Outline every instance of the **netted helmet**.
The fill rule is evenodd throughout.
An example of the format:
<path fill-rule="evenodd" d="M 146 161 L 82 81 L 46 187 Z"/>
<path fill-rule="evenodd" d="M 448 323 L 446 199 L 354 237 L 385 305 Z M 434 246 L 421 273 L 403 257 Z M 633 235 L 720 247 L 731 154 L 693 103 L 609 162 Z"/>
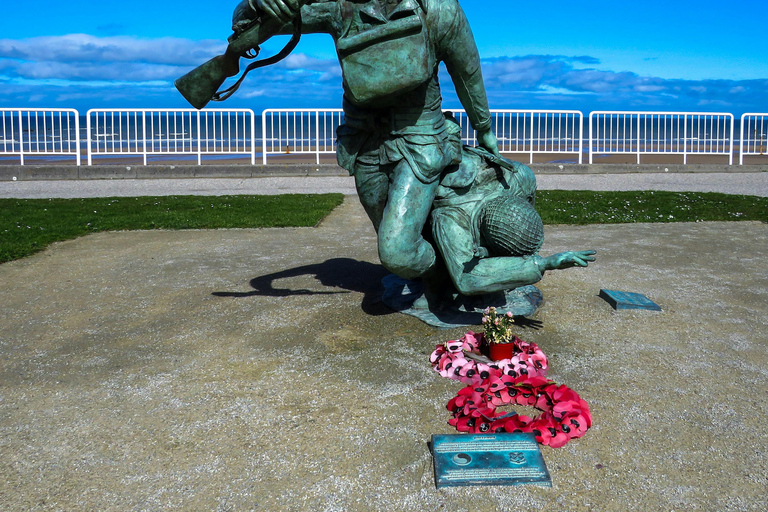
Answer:
<path fill-rule="evenodd" d="M 487 201 L 482 207 L 479 218 L 479 228 L 485 244 L 493 256 L 520 256 L 536 254 L 542 245 L 544 237 L 542 219 L 531 204 L 524 198 L 507 194 L 503 194 Z"/>

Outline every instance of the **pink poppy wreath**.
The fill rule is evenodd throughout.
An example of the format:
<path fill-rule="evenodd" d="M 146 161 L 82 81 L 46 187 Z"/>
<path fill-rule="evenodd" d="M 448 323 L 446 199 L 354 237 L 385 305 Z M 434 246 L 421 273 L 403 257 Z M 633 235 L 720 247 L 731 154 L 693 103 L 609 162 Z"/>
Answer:
<path fill-rule="evenodd" d="M 514 357 L 507 359 L 486 363 L 467 358 L 467 354 L 480 354 L 480 348 L 484 342 L 484 333 L 476 333 L 469 331 L 460 340 L 451 340 L 437 346 L 430 358 L 433 367 L 441 376 L 472 385 L 478 384 L 493 376 L 504 375 L 512 377 L 524 376 L 535 377 L 545 377 L 549 365 L 546 356 L 535 343 L 526 342 L 516 337 L 511 341 L 514 345 Z"/>
<path fill-rule="evenodd" d="M 448 422 L 462 432 L 478 433 L 495 432 L 533 432 L 539 443 L 555 448 L 562 447 L 571 439 L 583 436 L 591 426 L 592 420 L 588 405 L 577 393 L 563 385 L 559 386 L 543 377 L 495 375 L 479 383 L 468 386 L 459 391 L 458 395 L 448 402 L 447 408 L 455 416 Z M 534 419 L 523 415 L 497 413 L 496 407 L 510 404 L 534 407 L 544 412 Z"/>

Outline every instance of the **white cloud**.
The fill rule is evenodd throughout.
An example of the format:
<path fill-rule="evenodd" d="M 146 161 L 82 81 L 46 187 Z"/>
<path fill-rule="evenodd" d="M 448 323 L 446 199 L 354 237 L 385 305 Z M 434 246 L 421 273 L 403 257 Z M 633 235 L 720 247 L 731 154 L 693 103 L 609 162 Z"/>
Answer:
<path fill-rule="evenodd" d="M 81 62 L 47 62 L 22 62 L 15 66 L 14 72 L 19 78 L 32 79 L 63 79 L 71 81 L 104 81 L 137 82 L 152 80 L 170 80 L 180 77 L 186 69 L 176 66 L 157 64 L 145 64 L 129 62 L 118 63 L 114 62 L 97 63 Z"/>
<path fill-rule="evenodd" d="M 89 103 L 88 108 L 102 106 L 106 103 L 161 106 L 186 106 L 173 87 L 172 81 L 225 50 L 226 43 L 218 40 L 197 41 L 174 38 L 145 39 L 129 37 L 98 37 L 83 33 L 63 36 L 22 39 L 0 39 L 0 81 L 3 85 L 2 105 L 20 105 L 32 101 Z M 641 76 L 635 73 L 594 69 L 601 62 L 590 56 L 527 55 L 485 59 L 482 66 L 492 108 L 573 108 L 586 111 L 593 107 L 600 109 L 640 109 L 644 108 L 682 110 L 703 106 L 732 105 L 734 109 L 762 111 L 768 100 L 768 80 L 688 80 Z M 336 59 L 315 57 L 302 53 L 293 53 L 278 64 L 254 70 L 245 81 L 242 88 L 226 105 L 250 106 L 249 100 L 256 100 L 266 106 L 330 107 L 339 105 L 341 96 L 341 71 Z M 449 106 L 456 106 L 457 100 L 448 76 L 444 72 L 440 79 Z M 241 69 L 249 62 L 242 60 Z"/>
<path fill-rule="evenodd" d="M 243 98 L 247 99 L 264 96 L 267 93 L 262 89 L 258 89 L 260 90 L 254 90 L 243 93 L 242 96 Z"/>
<path fill-rule="evenodd" d="M 570 98 L 575 102 L 600 102 L 600 106 L 614 109 L 652 107 L 665 107 L 676 110 L 704 106 L 729 106 L 743 109 L 765 102 L 768 96 L 768 80 L 689 80 L 639 76 L 635 73 L 598 70 L 588 66 L 600 63 L 596 59 L 584 58 L 572 58 L 555 55 L 529 55 L 517 57 L 506 57 L 483 60 L 483 71 L 491 101 L 504 101 L 498 108 L 514 108 L 522 93 L 528 95 L 525 101 L 558 102 L 563 98 Z M 736 93 L 744 103 L 740 106 L 733 103 Z M 585 94 L 592 94 L 592 100 L 585 99 Z M 584 109 L 580 104 L 573 107 Z"/>
<path fill-rule="evenodd" d="M 16 40 L 8 39 L 0 39 L 0 58 L 37 62 L 134 62 L 179 65 L 188 65 L 199 64 L 225 51 L 227 45 L 223 41 L 211 40 L 196 41 L 177 38 L 144 39 L 124 36 L 106 37 L 98 37 L 86 34 L 71 34 L 62 36 L 50 36 Z"/>

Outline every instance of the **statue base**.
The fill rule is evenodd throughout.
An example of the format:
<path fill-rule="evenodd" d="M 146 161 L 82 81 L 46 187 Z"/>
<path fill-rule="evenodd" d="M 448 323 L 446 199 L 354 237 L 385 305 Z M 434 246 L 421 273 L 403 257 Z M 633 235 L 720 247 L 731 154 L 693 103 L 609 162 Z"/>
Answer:
<path fill-rule="evenodd" d="M 393 310 L 413 316 L 432 326 L 440 328 L 451 328 L 461 326 L 480 325 L 484 309 L 493 305 L 501 315 L 510 311 L 514 316 L 531 316 L 543 302 L 543 296 L 540 290 L 532 285 L 525 286 L 511 290 L 476 296 L 468 296 L 458 295 L 452 298 L 446 298 L 437 305 L 430 305 L 429 309 L 425 307 L 414 307 L 414 303 L 423 296 L 423 286 L 421 282 L 408 280 L 392 274 L 381 279 L 385 290 L 382 297 L 383 303 Z"/>

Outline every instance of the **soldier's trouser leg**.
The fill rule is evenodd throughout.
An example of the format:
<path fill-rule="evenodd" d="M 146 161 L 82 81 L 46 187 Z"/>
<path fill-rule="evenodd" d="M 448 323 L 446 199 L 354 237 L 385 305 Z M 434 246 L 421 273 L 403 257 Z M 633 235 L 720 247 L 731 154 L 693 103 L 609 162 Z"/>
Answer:
<path fill-rule="evenodd" d="M 422 230 L 427 220 L 438 186 L 438 181 L 427 184 L 420 181 L 411 170 L 407 162 L 404 160 L 399 162 L 391 175 L 386 205 L 383 211 L 378 231 L 378 251 L 381 262 L 390 271 L 402 277 L 409 279 L 423 276 L 435 266 L 436 258 L 435 250 L 422 236 Z"/>
<path fill-rule="evenodd" d="M 377 233 L 382 220 L 388 197 L 390 185 L 390 176 L 386 173 L 382 171 L 377 167 L 361 170 L 355 174 L 355 180 L 358 197 L 361 202 Z"/>

